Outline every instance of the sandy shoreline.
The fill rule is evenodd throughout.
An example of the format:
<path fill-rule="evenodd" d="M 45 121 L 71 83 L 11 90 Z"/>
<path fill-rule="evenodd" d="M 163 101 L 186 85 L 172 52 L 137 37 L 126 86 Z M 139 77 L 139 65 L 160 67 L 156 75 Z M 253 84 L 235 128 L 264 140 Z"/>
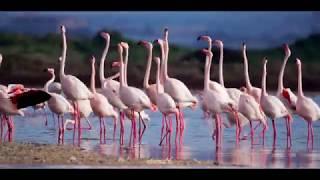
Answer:
<path fill-rule="evenodd" d="M 0 168 L 54 168 L 52 169 L 61 168 L 77 168 L 81 169 L 94 168 L 202 168 L 237 168 L 234 166 L 219 165 L 212 161 L 183 160 L 166 160 L 144 159 L 129 160 L 120 158 L 110 157 L 93 152 L 84 151 L 83 149 L 69 145 L 55 145 L 43 144 L 21 143 L 4 143 L 0 145 Z"/>

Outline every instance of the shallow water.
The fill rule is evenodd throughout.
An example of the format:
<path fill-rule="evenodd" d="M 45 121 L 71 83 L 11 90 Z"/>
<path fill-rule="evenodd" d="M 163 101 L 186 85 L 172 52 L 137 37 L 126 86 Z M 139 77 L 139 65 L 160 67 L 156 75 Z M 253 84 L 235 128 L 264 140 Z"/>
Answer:
<path fill-rule="evenodd" d="M 142 145 L 131 148 L 128 147 L 131 122 L 126 119 L 125 128 L 125 146 L 120 148 L 119 143 L 119 122 L 117 128 L 116 140 L 112 140 L 113 126 L 113 121 L 107 118 L 107 140 L 106 144 L 100 144 L 99 137 L 99 125 L 98 118 L 91 115 L 89 118 L 93 126 L 93 130 L 83 130 L 81 145 L 82 148 L 98 152 L 105 155 L 109 155 L 126 159 L 150 158 L 155 159 L 182 159 L 209 160 L 224 166 L 231 166 L 251 168 L 316 168 L 320 167 L 320 151 L 319 134 L 320 126 L 319 122 L 314 122 L 314 146 L 312 150 L 307 148 L 307 123 L 299 117 L 295 115 L 293 116 L 294 120 L 292 126 L 292 145 L 291 149 L 286 149 L 286 132 L 285 121 L 280 119 L 276 121 L 278 131 L 276 148 L 272 146 L 273 142 L 273 133 L 271 123 L 272 122 L 268 121 L 269 127 L 267 131 L 265 145 L 263 146 L 259 135 L 262 129 L 259 127 L 255 132 L 255 140 L 257 144 L 252 146 L 249 138 L 240 142 L 240 146 L 237 147 L 235 141 L 235 128 L 224 128 L 223 133 L 223 143 L 221 149 L 216 149 L 215 142 L 211 137 L 213 127 L 212 120 L 207 120 L 202 118 L 203 114 L 198 106 L 195 110 L 187 109 L 184 110 L 185 122 L 185 127 L 183 141 L 183 145 L 178 146 L 179 143 L 175 143 L 175 121 L 173 121 L 173 132 L 171 136 L 171 142 L 160 146 L 159 145 L 161 125 L 161 114 L 158 112 L 151 112 L 147 111 L 151 119 L 143 136 Z M 45 127 L 45 118 L 42 110 L 34 112 L 32 108 L 28 108 L 25 112 L 25 117 L 14 117 L 15 126 L 14 137 L 14 142 L 28 142 L 52 144 L 56 144 L 58 132 L 55 128 L 57 125 L 48 109 L 46 109 L 49 125 Z M 73 131 L 66 130 L 65 137 L 65 144 L 72 144 L 72 137 Z M 315 96 L 315 94 L 311 94 L 317 102 L 320 104 L 320 96 Z M 250 128 L 247 126 L 242 134 L 248 134 Z M 83 120 L 82 126 L 88 126 Z"/>

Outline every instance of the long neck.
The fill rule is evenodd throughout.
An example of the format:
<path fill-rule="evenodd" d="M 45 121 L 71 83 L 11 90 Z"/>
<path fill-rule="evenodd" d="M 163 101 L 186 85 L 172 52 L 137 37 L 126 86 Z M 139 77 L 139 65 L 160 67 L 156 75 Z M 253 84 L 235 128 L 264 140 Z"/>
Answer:
<path fill-rule="evenodd" d="M 50 74 L 52 75 L 50 80 L 47 81 L 44 87 L 44 89 L 47 93 L 48 92 L 48 88 L 50 84 L 54 81 L 55 77 L 55 75 L 54 74 Z"/>
<path fill-rule="evenodd" d="M 147 63 L 146 71 L 145 74 L 143 86 L 145 89 L 149 87 L 149 80 L 151 67 L 152 59 L 152 48 L 148 48 Z"/>
<path fill-rule="evenodd" d="M 125 53 L 124 64 L 124 82 L 127 86 L 128 85 L 127 80 L 127 72 L 128 58 L 129 54 L 128 49 L 125 49 Z"/>
<path fill-rule="evenodd" d="M 210 69 L 211 69 L 210 65 L 210 61 L 209 56 L 206 56 L 205 68 L 204 77 L 204 90 L 209 90 L 209 86 L 210 74 Z"/>
<path fill-rule="evenodd" d="M 99 70 L 99 74 L 101 85 L 102 85 L 105 80 L 104 71 L 104 65 L 107 54 L 109 49 L 110 41 L 108 40 L 107 39 L 106 44 L 101 57 Z"/>
<path fill-rule="evenodd" d="M 247 57 L 246 52 L 247 51 L 243 50 L 244 65 L 244 70 L 246 85 L 246 86 L 249 90 L 252 86 L 250 82 L 249 74 L 248 69 L 248 61 Z"/>
<path fill-rule="evenodd" d="M 124 72 L 124 71 L 123 56 L 121 52 L 120 57 L 120 88 L 126 86 L 124 80 L 124 75 L 125 77 Z"/>
<path fill-rule="evenodd" d="M 167 67 L 167 63 L 168 53 L 167 53 L 168 51 L 168 48 L 163 48 L 165 47 L 162 45 L 160 45 L 161 52 L 161 56 L 162 68 L 161 66 L 162 74 L 162 79 L 164 82 L 167 78 L 168 80 Z M 166 44 L 165 46 L 167 46 Z M 166 49 L 167 49 L 166 51 L 165 49 Z"/>
<path fill-rule="evenodd" d="M 266 67 L 266 63 L 265 63 L 263 68 L 262 83 L 262 96 L 267 96 L 266 87 L 266 74 L 267 76 Z"/>
<path fill-rule="evenodd" d="M 302 72 L 301 68 L 301 64 L 299 64 L 298 67 L 298 96 L 300 96 L 300 97 L 304 95 L 303 93 L 302 86 L 302 74 L 301 70 Z"/>
<path fill-rule="evenodd" d="M 278 86 L 277 93 L 281 93 L 284 87 L 283 86 L 283 78 L 286 65 L 287 62 L 289 58 L 289 56 L 285 56 L 284 60 L 282 64 L 282 65 L 278 79 Z"/>
<path fill-rule="evenodd" d="M 92 62 L 91 67 L 91 77 L 90 81 L 91 79 L 90 83 L 90 87 L 92 92 L 95 93 L 96 93 L 95 84 L 95 67 L 94 62 Z"/>
<path fill-rule="evenodd" d="M 224 83 L 223 72 L 223 46 L 221 46 L 220 48 L 220 52 L 219 67 L 219 80 L 220 84 L 224 87 Z"/>
<path fill-rule="evenodd" d="M 160 89 L 160 70 L 161 66 L 160 68 L 160 63 L 161 62 L 157 63 L 157 70 L 156 81 L 156 85 L 158 95 L 160 92 L 161 94 Z"/>
<path fill-rule="evenodd" d="M 60 78 L 64 77 L 65 75 L 64 69 L 65 69 L 66 53 L 67 49 L 67 45 L 65 33 L 63 33 L 62 36 L 63 41 L 63 45 L 62 58 L 60 62 Z"/>

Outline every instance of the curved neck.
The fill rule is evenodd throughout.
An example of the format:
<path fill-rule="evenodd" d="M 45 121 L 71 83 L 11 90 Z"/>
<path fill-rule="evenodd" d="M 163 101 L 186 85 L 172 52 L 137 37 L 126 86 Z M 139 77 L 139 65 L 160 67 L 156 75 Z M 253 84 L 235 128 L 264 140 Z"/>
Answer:
<path fill-rule="evenodd" d="M 260 97 L 265 96 L 267 96 L 266 87 L 266 74 L 267 76 L 266 68 L 266 64 L 265 62 L 263 67 L 262 82 L 262 96 Z"/>
<path fill-rule="evenodd" d="M 101 57 L 99 71 L 99 76 L 101 84 L 102 85 L 105 80 L 104 71 L 104 65 L 107 54 L 109 49 L 110 41 L 108 40 L 106 40 L 106 44 Z"/>
<path fill-rule="evenodd" d="M 47 81 L 44 87 L 44 91 L 48 92 L 49 85 L 54 81 L 55 77 L 55 75 L 53 74 L 51 74 L 51 79 Z"/>
<path fill-rule="evenodd" d="M 125 49 L 124 65 L 124 82 L 127 86 L 128 85 L 127 80 L 127 72 L 128 58 L 129 54 L 128 49 Z"/>
<path fill-rule="evenodd" d="M 158 95 L 160 92 L 161 94 L 160 89 L 160 63 L 161 62 L 157 63 L 157 70 L 156 81 L 156 85 Z"/>
<path fill-rule="evenodd" d="M 204 75 L 204 90 L 209 90 L 209 85 L 210 75 L 210 71 L 211 67 L 210 67 L 211 65 L 209 56 L 206 56 L 205 68 Z"/>
<path fill-rule="evenodd" d="M 223 72 L 223 46 L 221 46 L 220 48 L 220 52 L 219 67 L 219 80 L 220 84 L 224 87 L 224 83 Z"/>
<path fill-rule="evenodd" d="M 302 72 L 301 68 L 301 64 L 298 64 L 298 96 L 304 96 L 302 88 L 302 73 L 301 70 Z"/>
<path fill-rule="evenodd" d="M 278 86 L 277 93 L 281 93 L 284 87 L 283 84 L 283 78 L 286 65 L 287 62 L 289 58 L 289 56 L 285 56 L 284 60 L 281 67 L 280 73 L 278 79 Z"/>
<path fill-rule="evenodd" d="M 251 89 L 252 85 L 251 85 L 249 76 L 248 67 L 248 61 L 247 57 L 246 52 L 247 51 L 243 50 L 244 65 L 244 72 L 245 76 L 246 86 L 248 89 Z"/>
<path fill-rule="evenodd" d="M 90 87 L 92 92 L 95 93 L 96 93 L 95 84 L 95 65 L 93 61 L 91 64 L 91 72 Z"/>
<path fill-rule="evenodd" d="M 147 63 L 147 65 L 144 79 L 143 86 L 145 89 L 149 87 L 149 80 L 151 67 L 152 59 L 152 47 L 148 48 Z"/>
<path fill-rule="evenodd" d="M 65 76 L 65 71 L 64 73 L 65 66 L 66 56 L 67 46 L 66 37 L 65 33 L 62 33 L 63 44 L 62 57 L 61 61 L 60 62 L 60 78 L 64 76 Z"/>

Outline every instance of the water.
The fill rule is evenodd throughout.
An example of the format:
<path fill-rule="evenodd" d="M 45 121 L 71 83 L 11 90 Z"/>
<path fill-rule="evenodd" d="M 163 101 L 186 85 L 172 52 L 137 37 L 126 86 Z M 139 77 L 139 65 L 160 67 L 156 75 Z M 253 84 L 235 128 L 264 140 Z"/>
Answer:
<path fill-rule="evenodd" d="M 99 137 L 99 125 L 98 118 L 91 115 L 89 118 L 93 126 L 93 130 L 83 130 L 81 145 L 85 150 L 98 152 L 104 155 L 119 157 L 126 159 L 151 158 L 154 159 L 171 159 L 175 160 L 180 159 L 208 160 L 222 165 L 240 167 L 273 168 L 316 168 L 320 167 L 320 151 L 319 134 L 320 126 L 319 122 L 314 122 L 314 146 L 312 150 L 307 148 L 307 123 L 299 117 L 295 115 L 293 116 L 292 133 L 292 145 L 291 149 L 286 149 L 286 132 L 285 121 L 280 119 L 276 121 L 277 128 L 278 132 L 277 137 L 277 146 L 273 148 L 273 133 L 270 120 L 269 123 L 269 128 L 266 134 L 266 139 L 264 147 L 259 136 L 262 129 L 259 127 L 255 132 L 255 140 L 258 144 L 251 146 L 250 138 L 240 142 L 240 146 L 236 148 L 235 137 L 235 128 L 225 128 L 223 131 L 223 144 L 221 149 L 216 149 L 215 142 L 211 137 L 213 129 L 212 120 L 207 120 L 202 118 L 203 114 L 199 107 L 194 110 L 188 109 L 184 109 L 185 121 L 185 128 L 182 147 L 175 143 L 175 121 L 173 121 L 173 131 L 170 143 L 159 146 L 161 123 L 161 114 L 158 112 L 147 112 L 152 120 L 148 124 L 140 147 L 132 148 L 128 148 L 131 122 L 126 119 L 125 126 L 125 146 L 120 148 L 119 143 L 119 124 L 118 122 L 116 139 L 112 140 L 113 132 L 113 121 L 107 118 L 107 140 L 106 144 L 100 144 Z M 14 137 L 14 141 L 19 142 L 27 142 L 53 144 L 57 143 L 58 130 L 54 129 L 54 123 L 51 113 L 46 109 L 48 117 L 48 127 L 44 126 L 45 118 L 43 112 L 39 110 L 34 113 L 32 107 L 25 111 L 25 117 L 14 117 L 15 126 Z M 71 144 L 73 131 L 66 130 L 65 139 L 65 144 Z M 316 94 L 311 94 L 318 104 L 320 101 L 320 96 L 313 96 Z M 247 134 L 250 128 L 245 126 L 243 134 Z M 82 126 L 88 126 L 83 120 Z"/>

